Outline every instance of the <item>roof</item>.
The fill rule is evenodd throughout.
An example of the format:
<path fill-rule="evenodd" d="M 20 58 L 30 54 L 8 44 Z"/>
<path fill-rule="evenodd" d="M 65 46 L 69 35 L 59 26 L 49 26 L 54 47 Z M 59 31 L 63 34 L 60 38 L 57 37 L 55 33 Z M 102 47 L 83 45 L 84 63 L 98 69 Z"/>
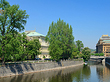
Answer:
<path fill-rule="evenodd" d="M 107 37 L 109 35 L 102 35 L 102 37 Z"/>
<path fill-rule="evenodd" d="M 45 37 L 45 35 L 39 33 L 34 31 L 25 31 L 26 35 L 29 36 L 41 36 Z"/>
<path fill-rule="evenodd" d="M 106 43 L 110 43 L 110 40 L 103 40 L 102 42 Z"/>
<path fill-rule="evenodd" d="M 110 40 L 110 36 L 106 35 L 101 35 L 103 36 L 99 39 L 104 40 Z"/>

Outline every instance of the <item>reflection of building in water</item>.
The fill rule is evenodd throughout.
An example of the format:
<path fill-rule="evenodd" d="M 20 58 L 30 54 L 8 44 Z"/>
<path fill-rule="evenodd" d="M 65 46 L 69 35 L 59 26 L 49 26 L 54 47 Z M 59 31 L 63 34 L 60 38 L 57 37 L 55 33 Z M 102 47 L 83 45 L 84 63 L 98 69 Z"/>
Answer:
<path fill-rule="evenodd" d="M 110 65 L 109 68 L 105 66 L 97 66 L 96 70 L 97 68 L 97 73 L 100 79 L 103 80 L 105 81 L 103 82 L 109 82 L 110 78 Z"/>
<path fill-rule="evenodd" d="M 41 54 L 36 57 L 43 59 L 45 55 L 45 58 L 50 58 L 49 52 L 48 49 L 49 44 L 45 41 L 45 36 L 39 33 L 35 32 L 35 30 L 31 31 L 25 31 L 27 38 L 29 41 L 36 38 L 39 39 L 41 46 Z"/>
<path fill-rule="evenodd" d="M 102 35 L 102 37 L 101 37 L 96 45 L 96 53 L 104 53 L 105 56 L 110 56 L 110 36 L 106 35 Z"/>
<path fill-rule="evenodd" d="M 109 75 L 110 75 L 110 68 L 109 70 L 106 66 L 104 69 L 103 67 L 103 76 L 105 76 L 105 77 Z"/>

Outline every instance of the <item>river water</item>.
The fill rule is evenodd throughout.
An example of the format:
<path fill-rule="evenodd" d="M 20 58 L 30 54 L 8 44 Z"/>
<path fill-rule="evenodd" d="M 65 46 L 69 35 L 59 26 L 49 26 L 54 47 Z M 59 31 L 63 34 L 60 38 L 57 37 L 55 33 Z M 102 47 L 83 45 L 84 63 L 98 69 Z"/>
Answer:
<path fill-rule="evenodd" d="M 110 82 L 110 65 L 104 65 L 100 63 L 98 64 L 93 62 L 91 63 L 90 61 L 88 65 L 84 65 L 75 67 L 67 68 L 60 70 L 61 69 L 57 70 L 54 70 L 42 72 L 32 73 L 23 75 L 15 76 L 8 77 L 4 78 L 0 78 L 0 82 Z"/>

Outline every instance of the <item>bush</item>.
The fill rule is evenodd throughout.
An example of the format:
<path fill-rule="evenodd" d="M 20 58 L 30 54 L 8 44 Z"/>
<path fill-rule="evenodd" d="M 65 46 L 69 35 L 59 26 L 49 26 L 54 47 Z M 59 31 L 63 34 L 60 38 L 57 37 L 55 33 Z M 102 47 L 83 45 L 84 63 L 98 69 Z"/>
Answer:
<path fill-rule="evenodd" d="M 104 53 L 95 53 L 94 56 L 104 56 Z"/>
<path fill-rule="evenodd" d="M 94 53 L 91 53 L 91 55 L 94 55 Z"/>

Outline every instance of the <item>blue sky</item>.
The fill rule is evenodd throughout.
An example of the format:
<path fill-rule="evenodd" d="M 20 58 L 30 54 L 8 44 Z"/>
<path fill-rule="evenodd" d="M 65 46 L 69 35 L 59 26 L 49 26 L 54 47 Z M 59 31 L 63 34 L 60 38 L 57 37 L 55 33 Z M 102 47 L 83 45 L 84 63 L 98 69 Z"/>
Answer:
<path fill-rule="evenodd" d="M 99 39 L 102 35 L 107 34 L 110 36 L 110 0 L 7 0 L 11 5 L 18 4 L 22 10 L 26 10 L 27 14 L 29 14 L 29 18 L 28 18 L 26 26 L 25 25 L 26 30 L 35 30 L 36 28 L 36 32 L 38 32 L 44 35 L 46 35 L 48 31 L 49 27 L 49 26 L 52 22 L 52 21 L 56 22 L 59 18 L 62 20 L 63 20 L 70 25 L 72 25 L 73 31 L 73 36 L 75 37 L 75 41 L 77 40 L 81 40 L 83 43 L 85 47 L 89 47 L 90 48 L 95 49 L 95 47 Z"/>

